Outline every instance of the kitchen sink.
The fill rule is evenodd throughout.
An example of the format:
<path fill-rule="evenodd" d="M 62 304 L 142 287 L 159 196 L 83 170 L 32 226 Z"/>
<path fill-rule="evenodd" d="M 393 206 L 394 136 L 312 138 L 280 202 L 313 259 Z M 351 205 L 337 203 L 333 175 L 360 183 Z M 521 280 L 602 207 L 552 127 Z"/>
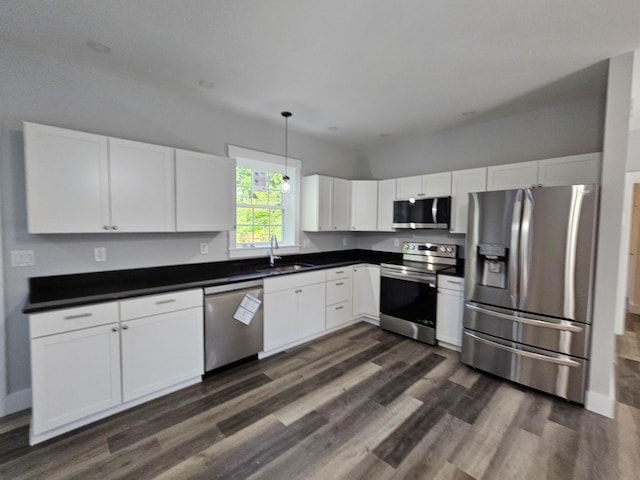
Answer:
<path fill-rule="evenodd" d="M 288 273 L 302 271 L 309 268 L 315 267 L 315 264 L 303 263 L 294 263 L 296 264 L 282 265 L 275 265 L 275 266 L 257 270 L 258 272 L 263 273 L 275 275 L 278 274 Z"/>

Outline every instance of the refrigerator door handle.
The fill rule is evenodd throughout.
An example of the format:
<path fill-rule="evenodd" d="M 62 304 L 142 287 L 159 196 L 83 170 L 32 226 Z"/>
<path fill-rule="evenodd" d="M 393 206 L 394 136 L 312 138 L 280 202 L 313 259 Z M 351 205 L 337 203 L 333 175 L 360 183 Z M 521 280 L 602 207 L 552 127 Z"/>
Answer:
<path fill-rule="evenodd" d="M 534 204 L 531 189 L 524 189 L 524 195 L 523 208 L 520 235 L 520 249 L 519 288 L 519 304 L 518 308 L 523 308 L 528 294 L 528 281 L 530 273 L 531 247 L 531 238 L 533 235 L 533 225 L 532 220 Z"/>
<path fill-rule="evenodd" d="M 518 256 L 520 237 L 520 230 L 522 207 L 522 201 L 523 191 L 518 189 L 514 204 L 511 228 L 511 239 L 509 251 L 508 266 L 508 286 L 513 308 L 517 308 L 518 286 Z"/>
<path fill-rule="evenodd" d="M 491 346 L 491 347 L 504 350 L 518 356 L 525 357 L 569 367 L 581 367 L 580 363 L 565 357 L 559 358 L 532 352 L 525 351 L 497 343 L 486 339 L 476 335 L 465 329 L 465 334 L 477 341 Z"/>
<path fill-rule="evenodd" d="M 581 333 L 585 329 L 574 325 L 564 325 L 557 323 L 553 323 L 542 320 L 537 320 L 524 317 L 520 317 L 499 312 L 483 308 L 472 304 L 466 303 L 465 306 L 470 310 L 480 313 L 490 315 L 494 317 L 517 322 L 523 324 L 531 325 L 533 326 L 558 330 L 572 332 Z"/>

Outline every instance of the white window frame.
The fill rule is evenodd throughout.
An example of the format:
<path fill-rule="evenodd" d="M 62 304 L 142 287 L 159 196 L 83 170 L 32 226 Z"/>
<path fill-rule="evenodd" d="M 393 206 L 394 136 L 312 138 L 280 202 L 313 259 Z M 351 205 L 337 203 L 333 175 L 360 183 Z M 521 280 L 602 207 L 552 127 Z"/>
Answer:
<path fill-rule="evenodd" d="M 288 157 L 286 172 L 290 178 L 291 192 L 283 195 L 283 202 L 285 209 L 284 239 L 280 244 L 277 251 L 277 255 L 300 253 L 299 241 L 300 237 L 300 189 L 302 160 Z M 228 156 L 235 159 L 237 166 L 267 171 L 285 173 L 285 157 L 280 155 L 260 151 L 234 145 L 227 145 Z M 261 245 L 250 247 L 238 248 L 236 244 L 236 232 L 235 228 L 229 232 L 229 258 L 251 258 L 269 256 L 270 246 Z M 234 170 L 234 213 L 236 209 L 235 183 L 236 176 Z M 290 219 L 293 218 L 293 225 Z"/>

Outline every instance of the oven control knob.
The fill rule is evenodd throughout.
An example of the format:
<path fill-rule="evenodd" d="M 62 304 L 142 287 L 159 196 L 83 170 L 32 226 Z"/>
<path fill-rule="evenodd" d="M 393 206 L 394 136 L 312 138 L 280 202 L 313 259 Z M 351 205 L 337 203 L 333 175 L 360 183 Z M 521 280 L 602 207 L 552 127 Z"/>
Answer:
<path fill-rule="evenodd" d="M 448 247 L 447 246 L 446 251 L 449 253 L 453 253 L 453 247 Z"/>
<path fill-rule="evenodd" d="M 438 249 L 442 252 L 445 252 L 447 250 L 446 247 L 442 246 Z"/>

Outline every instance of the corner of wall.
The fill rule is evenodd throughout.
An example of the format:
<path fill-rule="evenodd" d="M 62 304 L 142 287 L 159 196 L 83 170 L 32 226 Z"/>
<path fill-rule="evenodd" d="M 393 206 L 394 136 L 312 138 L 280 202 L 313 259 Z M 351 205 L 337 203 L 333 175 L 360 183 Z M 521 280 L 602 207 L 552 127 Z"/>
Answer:
<path fill-rule="evenodd" d="M 7 415 L 23 410 L 30 408 L 32 405 L 32 393 L 31 389 L 24 389 L 7 395 L 5 399 L 5 415 Z"/>
<path fill-rule="evenodd" d="M 586 397 L 585 408 L 588 410 L 603 416 L 614 419 L 615 415 L 615 406 L 616 402 L 615 395 L 615 364 L 613 364 L 610 379 L 609 393 L 604 394 L 590 390 L 586 391 Z"/>

